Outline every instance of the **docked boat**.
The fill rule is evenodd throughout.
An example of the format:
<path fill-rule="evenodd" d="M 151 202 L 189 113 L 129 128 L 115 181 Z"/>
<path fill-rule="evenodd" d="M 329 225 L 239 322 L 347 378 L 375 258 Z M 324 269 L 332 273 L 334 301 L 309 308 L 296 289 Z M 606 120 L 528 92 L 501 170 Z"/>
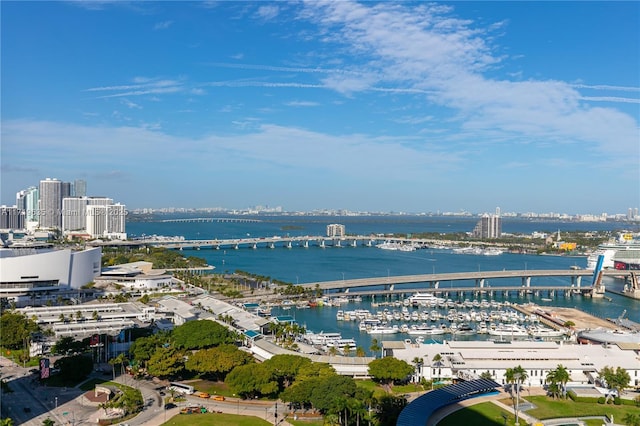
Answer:
<path fill-rule="evenodd" d="M 389 326 L 383 325 L 377 325 L 379 326 L 374 326 L 368 329 L 367 328 L 367 333 L 370 334 L 395 334 L 399 333 L 399 329 L 398 325 Z"/>
<path fill-rule="evenodd" d="M 561 337 L 567 334 L 562 330 L 558 330 L 546 327 L 540 326 L 532 326 L 527 329 L 529 333 L 532 337 L 539 338 L 550 338 Z"/>
<path fill-rule="evenodd" d="M 413 325 L 408 329 L 407 334 L 412 335 L 440 335 L 445 333 L 445 330 L 441 328 L 432 326 L 433 325 L 420 324 L 422 325 Z"/>
<path fill-rule="evenodd" d="M 325 345 L 329 342 L 337 340 L 342 339 L 342 335 L 339 333 L 329 332 L 325 333 L 325 332 L 316 333 L 309 331 L 303 335 L 302 338 L 303 341 L 312 345 Z"/>
<path fill-rule="evenodd" d="M 488 334 L 493 336 L 508 337 L 525 337 L 529 336 L 529 332 L 523 327 L 517 324 L 501 324 L 493 328 L 488 329 Z"/>
<path fill-rule="evenodd" d="M 457 327 L 454 333 L 457 335 L 472 335 L 476 333 L 475 329 L 469 325 L 467 324 L 461 324 L 461 325 Z"/>
<path fill-rule="evenodd" d="M 432 307 L 445 302 L 445 300 L 430 293 L 420 293 L 415 293 L 407 299 L 409 304 L 413 305 L 428 306 Z"/>

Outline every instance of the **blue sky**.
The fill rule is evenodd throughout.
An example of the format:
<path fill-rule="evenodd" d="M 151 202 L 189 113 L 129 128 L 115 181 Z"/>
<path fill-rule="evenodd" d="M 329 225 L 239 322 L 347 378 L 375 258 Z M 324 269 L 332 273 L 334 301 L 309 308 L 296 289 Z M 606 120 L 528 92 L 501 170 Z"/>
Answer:
<path fill-rule="evenodd" d="M 89 195 L 107 195 L 130 207 L 216 207 L 241 208 L 254 205 L 281 206 L 287 210 L 342 209 L 365 211 L 494 211 L 590 213 L 625 213 L 629 207 L 640 207 L 640 3 L 634 2 L 267 2 L 141 2 L 73 1 L 65 2 L 1 2 L 2 204 L 15 204 L 15 192 L 50 176 L 65 180 L 86 179 Z"/>

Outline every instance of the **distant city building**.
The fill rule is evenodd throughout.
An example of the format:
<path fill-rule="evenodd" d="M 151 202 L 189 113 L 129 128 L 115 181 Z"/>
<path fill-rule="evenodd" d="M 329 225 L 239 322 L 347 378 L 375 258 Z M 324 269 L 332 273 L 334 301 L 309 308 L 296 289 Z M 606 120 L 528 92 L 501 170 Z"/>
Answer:
<path fill-rule="evenodd" d="M 87 185 L 85 180 L 78 179 L 74 181 L 72 197 L 73 196 L 78 197 L 85 197 L 87 194 Z"/>
<path fill-rule="evenodd" d="M 63 199 L 62 220 L 62 232 L 84 230 L 87 228 L 87 206 L 92 205 L 108 206 L 113 204 L 113 199 L 104 197 L 83 197 L 68 197 Z M 121 233 L 125 231 L 117 231 Z"/>
<path fill-rule="evenodd" d="M 26 210 L 25 220 L 28 222 L 32 222 L 37 223 L 39 220 L 37 212 L 39 203 L 39 189 L 33 186 L 25 190 L 25 212 Z"/>
<path fill-rule="evenodd" d="M 22 229 L 24 228 L 24 210 L 17 208 L 19 207 L 13 206 L 9 207 L 5 206 L 0 206 L 0 229 L 5 229 L 9 230 Z"/>
<path fill-rule="evenodd" d="M 480 219 L 476 225 L 472 233 L 472 237 L 487 239 L 496 238 L 500 238 L 502 233 L 501 226 L 501 217 L 497 215 L 492 215 L 484 214 Z"/>
<path fill-rule="evenodd" d="M 328 224 L 326 230 L 326 235 L 329 237 L 344 237 L 345 235 L 345 225 L 337 224 Z"/>
<path fill-rule="evenodd" d="M 62 224 L 62 217 L 61 213 L 62 207 L 63 191 L 62 182 L 57 179 L 46 178 L 45 180 L 41 180 L 39 186 L 39 204 L 37 212 L 40 227 L 47 228 L 61 228 Z"/>
<path fill-rule="evenodd" d="M 107 206 L 107 234 L 120 234 L 125 233 L 126 220 L 126 207 L 121 204 L 112 204 Z"/>
<path fill-rule="evenodd" d="M 120 204 L 96 205 L 86 205 L 86 229 L 88 234 L 93 238 L 107 237 L 111 238 L 126 239 L 125 228 L 126 209 L 124 205 Z"/>

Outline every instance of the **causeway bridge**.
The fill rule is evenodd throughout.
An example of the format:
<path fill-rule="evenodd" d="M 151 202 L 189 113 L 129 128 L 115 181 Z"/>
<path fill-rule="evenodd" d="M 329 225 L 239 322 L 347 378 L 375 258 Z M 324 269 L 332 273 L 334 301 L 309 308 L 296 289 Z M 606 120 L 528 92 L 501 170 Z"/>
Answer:
<path fill-rule="evenodd" d="M 416 292 L 445 293 L 456 293 L 472 291 L 501 292 L 517 291 L 526 293 L 545 291 L 552 293 L 556 291 L 570 291 L 574 293 L 586 293 L 593 294 L 596 289 L 591 281 L 595 272 L 588 270 L 569 269 L 565 270 L 516 270 L 465 272 L 392 276 L 329 281 L 305 283 L 298 285 L 310 290 L 320 290 L 324 293 L 335 294 L 367 295 L 386 294 L 400 294 Z M 569 280 L 566 285 L 531 285 L 532 278 L 544 279 L 552 277 L 565 277 Z M 507 285 L 488 285 L 487 280 L 521 278 L 521 286 Z M 631 275 L 631 271 L 605 270 L 601 272 L 603 277 L 623 277 L 627 280 Z M 581 286 L 583 277 L 588 277 L 589 285 Z M 373 290 L 369 288 L 355 291 L 351 291 L 366 287 L 382 287 L 382 289 Z M 462 286 L 463 281 L 472 281 L 473 285 Z M 443 282 L 450 283 L 450 286 L 441 286 Z M 596 280 L 596 287 L 600 287 L 600 280 Z M 420 288 L 416 288 L 415 284 L 425 284 Z M 413 284 L 412 288 L 407 286 Z"/>
<path fill-rule="evenodd" d="M 253 237 L 226 239 L 206 239 L 188 240 L 178 237 L 149 237 L 123 241 L 116 240 L 104 241 L 90 241 L 90 245 L 131 247 L 148 246 L 163 247 L 171 249 L 207 249 L 274 248 L 281 247 L 285 248 L 302 247 L 306 248 L 314 246 L 322 248 L 329 247 L 353 247 L 364 246 L 371 247 L 381 242 L 393 242 L 406 245 L 413 244 L 419 247 L 423 247 L 446 244 L 450 247 L 456 246 L 454 242 L 425 239 L 414 239 L 368 235 L 361 235 L 357 236 L 334 237 L 324 236 L 287 236 Z M 184 221 L 199 220 L 195 219 L 172 219 L 167 221 Z M 475 243 L 476 246 L 486 246 L 486 243 Z M 216 218 L 202 218 L 207 220 Z"/>

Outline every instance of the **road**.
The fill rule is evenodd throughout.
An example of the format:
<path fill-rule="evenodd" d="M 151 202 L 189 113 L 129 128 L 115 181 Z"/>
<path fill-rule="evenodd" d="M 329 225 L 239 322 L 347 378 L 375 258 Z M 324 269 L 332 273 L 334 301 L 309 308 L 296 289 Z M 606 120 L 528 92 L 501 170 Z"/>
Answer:
<path fill-rule="evenodd" d="M 54 388 L 40 385 L 36 374 L 31 373 L 30 369 L 17 365 L 7 358 L 0 357 L 0 367 L 3 379 L 7 382 L 11 392 L 0 394 L 0 405 L 3 417 L 11 417 L 16 425 L 41 426 L 47 418 L 55 421 L 56 425 L 80 425 L 97 424 L 97 420 L 104 416 L 104 411 L 96 406 L 91 406 L 84 402 L 82 396 L 84 392 L 78 388 Z M 134 418 L 125 422 L 132 426 L 154 426 L 163 424 L 172 417 L 179 414 L 180 408 L 187 405 L 202 405 L 210 411 L 241 415 L 254 416 L 264 419 L 273 424 L 277 409 L 279 424 L 285 426 L 290 424 L 283 420 L 285 404 L 270 402 L 260 401 L 247 401 L 237 398 L 229 398 L 224 401 L 216 401 L 190 396 L 175 408 L 163 410 L 161 391 L 163 387 L 148 380 L 135 380 L 128 375 L 116 377 L 115 381 L 141 390 L 144 403 L 144 410 Z M 90 378 L 95 377 L 110 379 L 99 372 L 94 372 Z"/>

